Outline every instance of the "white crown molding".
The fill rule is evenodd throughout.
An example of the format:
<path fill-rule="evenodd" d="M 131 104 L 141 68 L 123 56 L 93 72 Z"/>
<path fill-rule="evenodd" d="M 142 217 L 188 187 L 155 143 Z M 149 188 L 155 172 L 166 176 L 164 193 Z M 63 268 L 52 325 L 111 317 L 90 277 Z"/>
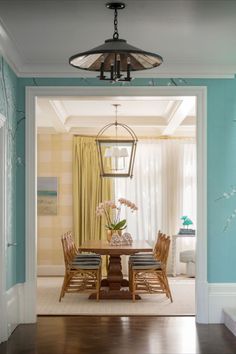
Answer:
<path fill-rule="evenodd" d="M 164 68 L 160 67 L 145 71 L 135 72 L 132 74 L 133 78 L 155 79 L 168 78 L 205 78 L 212 79 L 216 78 L 221 79 L 230 78 L 234 78 L 236 71 L 236 66 L 216 66 L 209 65 L 205 66 L 193 65 L 186 65 L 169 65 Z M 20 68 L 18 68 L 19 77 L 40 77 L 57 78 L 55 77 L 64 78 L 79 78 L 83 79 L 96 78 L 99 73 L 86 71 L 70 68 L 69 64 L 59 65 L 60 64 L 51 65 L 53 64 L 37 65 L 28 65 L 24 65 Z M 150 85 L 154 85 L 152 81 L 150 81 Z"/>
<path fill-rule="evenodd" d="M 192 110 L 195 104 L 195 97 L 186 97 L 185 100 L 184 105 L 180 103 L 177 108 L 177 104 L 174 111 L 173 110 L 167 125 L 163 131 L 162 135 L 173 135 L 175 132 L 177 128 L 179 128 L 182 123 L 188 115 Z"/>
<path fill-rule="evenodd" d="M 20 72 L 22 67 L 22 59 L 13 41 L 7 31 L 5 25 L 4 27 L 3 22 L 0 18 L 0 53 L 11 67 L 14 71 L 17 76 L 20 76 Z"/>
<path fill-rule="evenodd" d="M 57 78 L 55 77 L 64 78 L 96 78 L 99 73 L 81 70 L 73 68 L 68 63 L 58 64 L 40 64 L 26 63 L 7 30 L 2 19 L 0 17 L 0 52 L 15 72 L 18 77 L 40 77 Z M 160 67 L 146 71 L 141 71 L 133 73 L 133 77 L 138 78 L 148 78 L 152 79 L 165 78 L 216 78 L 220 79 L 229 78 L 234 78 L 236 73 L 236 65 L 213 65 L 211 64 L 203 65 L 196 63 L 168 63 L 164 62 Z"/>
<path fill-rule="evenodd" d="M 70 67 L 69 63 L 63 64 L 25 64 L 24 59 L 17 49 L 15 44 L 8 33 L 5 25 L 4 27 L 3 22 L 0 18 L 0 53 L 5 59 L 14 71 L 18 77 L 37 77 L 60 78 L 80 78 L 84 79 L 89 78 L 96 78 L 98 74 L 92 72 L 75 69 Z M 236 71 L 236 65 L 226 66 L 209 65 L 203 66 L 199 65 L 197 64 L 168 64 L 164 65 L 159 68 L 155 68 L 151 70 L 145 71 L 135 72 L 132 77 L 139 78 L 155 79 L 168 78 L 216 78 L 220 79 L 229 78 L 234 78 Z M 150 81 L 150 86 L 152 86 L 154 82 Z"/>
<path fill-rule="evenodd" d="M 62 123 L 64 124 L 66 120 L 68 117 L 66 110 L 62 101 L 58 100 L 49 100 L 49 102 L 57 115 Z"/>

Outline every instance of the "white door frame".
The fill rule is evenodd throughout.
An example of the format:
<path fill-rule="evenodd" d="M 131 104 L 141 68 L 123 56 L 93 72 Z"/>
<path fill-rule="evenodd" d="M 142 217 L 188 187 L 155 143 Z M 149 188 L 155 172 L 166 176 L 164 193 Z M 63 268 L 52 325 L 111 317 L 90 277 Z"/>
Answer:
<path fill-rule="evenodd" d="M 35 103 L 37 97 L 61 97 L 65 96 L 84 97 L 103 97 L 111 100 L 116 97 L 133 96 L 196 96 L 197 100 L 197 242 L 196 251 L 197 255 L 196 264 L 196 321 L 199 323 L 209 323 L 208 308 L 207 258 L 207 112 L 207 91 L 206 87 L 195 86 L 173 87 L 45 87 L 26 87 L 26 158 L 25 162 L 26 168 L 26 272 L 25 295 L 25 316 L 26 322 L 36 322 L 36 273 L 37 269 L 36 264 L 37 235 L 36 200 L 36 178 L 37 174 L 36 167 L 36 146 L 37 140 L 35 114 Z"/>
<path fill-rule="evenodd" d="M 8 336 L 8 330 L 7 307 L 6 284 L 6 237 L 6 125 L 1 126 L 5 121 L 5 117 L 0 114 L 0 267 L 1 271 L 0 282 L 0 311 L 1 315 L 0 318 L 0 343 L 7 340 Z"/>

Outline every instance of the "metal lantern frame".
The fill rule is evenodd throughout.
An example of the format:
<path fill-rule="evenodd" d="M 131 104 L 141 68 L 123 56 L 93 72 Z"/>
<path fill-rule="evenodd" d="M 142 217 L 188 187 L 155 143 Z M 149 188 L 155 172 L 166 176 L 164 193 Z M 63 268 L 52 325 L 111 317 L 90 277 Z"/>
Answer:
<path fill-rule="evenodd" d="M 99 159 L 100 171 L 100 176 L 103 177 L 128 177 L 132 178 L 133 176 L 133 171 L 134 163 L 136 152 L 136 148 L 138 140 L 136 135 L 132 129 L 128 126 L 125 124 L 120 123 L 116 122 L 108 124 L 102 128 L 99 132 L 96 137 L 96 141 Z M 102 149 L 102 145 L 105 143 L 109 144 L 113 144 L 119 147 L 119 145 L 131 143 L 131 151 L 129 159 L 129 163 L 128 172 L 120 173 L 118 173 L 106 172 L 104 166 L 104 161 Z M 129 139 L 125 139 L 114 137 L 116 138 L 108 138 L 102 135 L 109 129 L 113 126 L 116 128 L 119 126 L 126 130 L 129 133 L 130 137 Z"/>

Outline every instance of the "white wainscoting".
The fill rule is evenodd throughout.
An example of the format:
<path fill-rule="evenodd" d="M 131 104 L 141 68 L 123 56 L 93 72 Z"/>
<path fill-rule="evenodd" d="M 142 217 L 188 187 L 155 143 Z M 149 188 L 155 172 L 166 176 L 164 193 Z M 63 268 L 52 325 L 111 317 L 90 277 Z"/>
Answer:
<path fill-rule="evenodd" d="M 24 310 L 25 306 L 24 301 L 24 284 L 16 284 L 16 285 L 9 289 L 6 293 L 7 314 L 8 332 L 8 336 L 12 335 L 11 334 L 17 326 L 18 324 L 23 323 L 24 323 Z"/>
<path fill-rule="evenodd" d="M 236 283 L 209 283 L 208 286 L 209 311 L 209 323 L 224 323 L 224 314 L 223 309 L 226 308 L 232 308 L 236 307 Z"/>
<path fill-rule="evenodd" d="M 224 311 L 224 323 L 227 328 L 236 336 L 236 306 L 232 308 L 224 308 L 223 313 Z"/>

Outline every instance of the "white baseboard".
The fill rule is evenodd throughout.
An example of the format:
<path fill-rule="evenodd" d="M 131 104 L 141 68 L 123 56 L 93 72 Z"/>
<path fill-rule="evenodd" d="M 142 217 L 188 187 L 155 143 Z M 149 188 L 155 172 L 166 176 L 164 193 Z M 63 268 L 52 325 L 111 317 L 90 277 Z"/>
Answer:
<path fill-rule="evenodd" d="M 19 324 L 24 322 L 23 307 L 24 307 L 23 303 L 24 293 L 24 285 L 22 284 L 16 284 L 16 285 L 9 289 L 6 293 L 7 320 L 8 328 L 8 338 L 14 330 Z"/>
<path fill-rule="evenodd" d="M 224 313 L 223 309 L 226 308 L 232 308 L 236 307 L 236 283 L 209 283 L 208 286 L 209 309 L 209 323 L 224 323 Z"/>
<path fill-rule="evenodd" d="M 63 265 L 38 265 L 37 270 L 37 275 L 40 276 L 64 276 L 65 270 L 65 266 Z"/>
<path fill-rule="evenodd" d="M 224 308 L 223 313 L 224 311 L 224 323 L 227 328 L 236 336 L 236 304 L 234 308 Z"/>
<path fill-rule="evenodd" d="M 208 295 L 209 291 L 209 284 L 205 281 L 198 280 L 198 278 L 196 278 L 196 287 L 195 292 L 196 300 L 195 298 L 196 318 L 196 322 L 199 323 L 208 323 L 209 321 L 209 299 Z"/>

